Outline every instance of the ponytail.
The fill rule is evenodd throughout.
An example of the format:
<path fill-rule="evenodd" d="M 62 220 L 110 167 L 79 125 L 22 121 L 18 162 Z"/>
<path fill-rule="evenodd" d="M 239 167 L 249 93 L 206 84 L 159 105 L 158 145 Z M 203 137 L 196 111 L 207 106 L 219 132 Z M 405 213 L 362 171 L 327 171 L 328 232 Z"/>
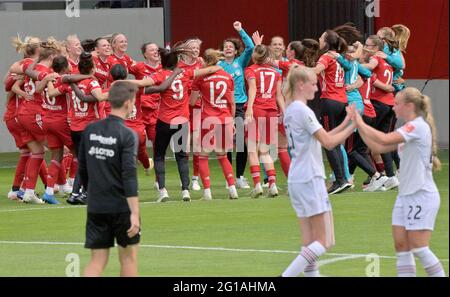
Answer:
<path fill-rule="evenodd" d="M 437 171 L 441 170 L 441 163 L 437 155 L 438 154 L 437 135 L 437 130 L 435 124 L 434 118 L 432 114 L 431 100 L 428 96 L 424 95 L 421 95 L 422 103 L 422 108 L 423 116 L 425 120 L 429 125 L 431 130 L 432 136 L 432 159 L 433 171 Z"/>
<path fill-rule="evenodd" d="M 35 55 L 37 52 L 39 48 L 40 41 L 38 37 L 29 36 L 25 37 L 23 41 L 21 39 L 19 35 L 16 35 L 18 36 L 11 38 L 11 42 L 16 51 L 17 52 L 22 54 L 26 57 L 30 57 Z"/>

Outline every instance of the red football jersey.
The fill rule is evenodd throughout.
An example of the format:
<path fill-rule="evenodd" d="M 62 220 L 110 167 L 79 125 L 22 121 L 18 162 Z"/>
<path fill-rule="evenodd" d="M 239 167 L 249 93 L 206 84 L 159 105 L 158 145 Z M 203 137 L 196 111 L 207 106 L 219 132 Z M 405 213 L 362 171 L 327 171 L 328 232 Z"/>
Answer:
<path fill-rule="evenodd" d="M 234 92 L 234 82 L 232 76 L 223 70 L 220 70 L 215 73 L 209 75 L 195 80 L 191 89 L 200 91 L 202 99 L 203 100 L 201 118 L 204 119 L 208 117 L 216 117 L 220 119 L 221 123 L 225 123 L 225 119 L 231 117 L 231 104 L 234 104 L 233 96 Z"/>
<path fill-rule="evenodd" d="M 169 88 L 165 91 L 161 93 L 161 100 L 160 102 L 158 119 L 166 123 L 179 124 L 189 121 L 189 97 L 188 90 L 194 77 L 194 72 L 192 69 L 188 69 L 179 74 L 174 80 Z M 151 76 L 156 85 L 159 85 L 171 75 L 172 71 L 164 69 Z M 176 117 L 180 117 L 177 120 L 173 121 Z"/>
<path fill-rule="evenodd" d="M 178 63 L 177 67 L 186 70 L 186 69 L 190 69 L 194 70 L 203 68 L 203 64 L 201 59 L 199 58 L 192 64 L 188 64 L 183 61 L 180 60 Z M 199 98 L 193 108 L 201 108 L 202 101 L 201 98 Z M 192 88 L 192 83 L 194 82 L 191 82 L 191 84 L 189 87 L 189 95 L 191 94 Z"/>
<path fill-rule="evenodd" d="M 78 74 L 80 73 L 78 67 L 78 62 L 75 62 L 69 58 L 68 59 L 70 66 L 70 73 L 73 74 Z"/>
<path fill-rule="evenodd" d="M 24 85 L 24 91 L 29 94 L 33 96 L 33 100 L 23 100 L 23 101 L 19 110 L 19 114 L 37 114 L 42 113 L 43 109 L 44 98 L 47 96 L 45 90 L 40 93 L 36 93 L 36 82 L 28 76 L 25 76 Z M 38 71 L 38 81 L 40 81 L 47 75 L 53 71 L 50 68 L 42 64 L 36 64 L 33 70 Z"/>
<path fill-rule="evenodd" d="M 382 82 L 386 84 L 392 84 L 393 78 L 393 68 L 383 59 L 381 57 L 373 56 L 372 58 L 377 59 L 378 63 L 377 67 L 371 71 L 376 74 L 378 79 Z M 377 88 L 373 86 L 371 92 L 371 99 L 374 100 L 379 101 L 387 105 L 394 106 L 394 97 L 393 93 L 388 93 L 383 90 Z"/>
<path fill-rule="evenodd" d="M 82 100 L 75 96 L 72 99 L 73 106 L 70 110 L 71 112 L 69 113 L 70 117 L 71 129 L 73 131 L 83 131 L 88 124 L 101 118 L 98 109 L 98 102 L 86 102 L 80 101 Z M 86 79 L 79 82 L 78 86 L 82 92 L 86 95 L 91 95 L 94 89 L 100 89 L 100 86 L 97 80 L 90 79 Z"/>
<path fill-rule="evenodd" d="M 372 118 L 376 117 L 376 113 L 370 99 L 371 90 L 373 86 L 373 83 L 377 80 L 377 76 L 373 73 L 371 77 L 366 79 L 363 79 L 364 84 L 359 88 L 359 91 L 362 97 L 364 106 L 364 115 L 368 117 Z"/>
<path fill-rule="evenodd" d="M 161 64 L 159 64 L 155 69 L 151 66 L 144 62 L 139 62 L 132 66 L 132 69 L 137 80 L 141 80 L 144 78 L 149 77 L 162 69 Z M 144 94 L 143 95 L 141 91 L 140 99 L 140 103 L 142 108 L 157 109 L 158 107 L 161 96 L 157 93 L 153 94 Z"/>
<path fill-rule="evenodd" d="M 6 105 L 6 109 L 3 118 L 4 122 L 13 118 L 17 115 L 17 111 L 19 102 L 19 97 L 15 94 L 13 94 L 13 95 L 9 100 Z M 15 74 L 14 74 L 9 73 L 7 77 L 5 83 L 5 90 L 6 92 L 10 92 L 15 82 L 14 78 Z"/>
<path fill-rule="evenodd" d="M 102 88 L 106 88 L 106 83 L 110 74 L 110 66 L 107 58 L 104 62 L 100 57 L 94 56 L 93 55 L 93 60 L 95 67 L 95 74 L 94 74 Z"/>
<path fill-rule="evenodd" d="M 261 109 L 268 109 L 277 110 L 276 94 L 277 88 L 277 83 L 281 80 L 281 76 L 277 70 L 270 66 L 266 64 L 260 65 L 254 64 L 245 69 L 245 77 L 247 81 L 251 79 L 255 79 L 256 83 L 256 94 L 255 98 L 254 105 Z"/>
<path fill-rule="evenodd" d="M 306 66 L 305 65 L 303 62 L 296 59 L 291 59 L 293 60 L 285 61 L 280 61 L 278 62 L 279 66 L 279 69 L 282 70 L 282 75 L 283 79 L 287 78 L 288 73 L 291 66 L 294 63 L 302 66 Z"/>
<path fill-rule="evenodd" d="M 134 75 L 134 70 L 133 72 L 132 66 L 134 65 L 134 61 L 126 54 L 120 57 L 113 53 L 108 57 L 107 61 L 111 69 L 114 65 L 119 64 L 123 65 L 128 72 Z M 110 75 L 109 77 L 112 82 L 112 78 Z"/>
<path fill-rule="evenodd" d="M 324 54 L 320 58 L 316 64 L 321 64 L 325 67 L 324 71 L 320 73 L 319 78 L 319 83 L 321 87 L 321 98 L 329 99 L 344 103 L 348 103 L 345 86 L 345 71 L 337 61 L 328 55 Z"/>
<path fill-rule="evenodd" d="M 67 117 L 68 111 L 68 100 L 70 100 L 72 95 L 72 90 L 69 84 L 62 82 L 62 77 L 59 77 L 54 84 L 54 87 L 57 88 L 61 95 L 54 97 L 49 97 L 46 92 L 46 97 L 44 101 L 44 108 L 46 116 L 57 117 Z"/>

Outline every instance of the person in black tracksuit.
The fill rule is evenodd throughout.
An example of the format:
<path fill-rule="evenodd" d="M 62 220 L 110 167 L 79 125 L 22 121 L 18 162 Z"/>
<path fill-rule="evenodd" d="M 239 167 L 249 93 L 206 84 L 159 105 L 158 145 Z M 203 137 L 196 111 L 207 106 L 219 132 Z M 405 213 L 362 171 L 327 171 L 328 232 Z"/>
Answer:
<path fill-rule="evenodd" d="M 111 87 L 109 94 L 109 101 L 112 108 L 111 113 L 106 119 L 90 124 L 82 134 L 79 150 L 79 171 L 82 185 L 89 183 L 88 192 L 89 202 L 87 208 L 86 237 L 85 247 L 91 249 L 91 260 L 85 270 L 85 276 L 100 276 L 106 266 L 109 256 L 109 248 L 113 247 L 115 238 L 119 247 L 119 254 L 121 266 L 121 276 L 137 276 L 137 258 L 138 244 L 140 240 L 140 225 L 136 163 L 138 142 L 136 133 L 125 125 L 124 120 L 133 110 L 137 88 L 134 84 L 124 81 L 115 81 Z"/>

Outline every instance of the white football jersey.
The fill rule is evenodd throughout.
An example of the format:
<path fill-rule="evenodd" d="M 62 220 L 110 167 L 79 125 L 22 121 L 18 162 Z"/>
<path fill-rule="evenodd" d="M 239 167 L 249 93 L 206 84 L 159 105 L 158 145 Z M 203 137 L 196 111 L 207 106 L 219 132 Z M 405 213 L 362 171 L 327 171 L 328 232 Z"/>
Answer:
<path fill-rule="evenodd" d="M 420 116 L 415 119 L 406 123 L 395 131 L 402 135 L 405 140 L 405 142 L 398 145 L 398 151 L 401 163 L 399 177 L 400 184 L 399 187 L 399 195 L 410 195 L 420 190 L 424 190 L 430 192 L 437 192 L 437 188 L 434 182 L 432 174 L 432 138 L 431 129 L 427 122 Z"/>
<path fill-rule="evenodd" d="M 296 100 L 288 106 L 284 115 L 284 124 L 291 154 L 291 162 L 288 177 L 288 183 L 304 183 L 309 181 L 314 177 L 318 176 L 325 179 L 325 173 L 322 155 L 321 145 L 313 134 L 322 128 L 313 111 L 305 104 L 298 100 Z"/>

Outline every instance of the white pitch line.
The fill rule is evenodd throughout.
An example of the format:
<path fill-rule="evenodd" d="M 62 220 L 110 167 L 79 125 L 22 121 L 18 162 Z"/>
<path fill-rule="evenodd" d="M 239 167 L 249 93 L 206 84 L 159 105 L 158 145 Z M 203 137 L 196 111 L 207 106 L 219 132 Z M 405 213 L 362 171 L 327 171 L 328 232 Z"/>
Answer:
<path fill-rule="evenodd" d="M 214 247 L 183 246 L 161 245 L 140 244 L 139 246 L 142 248 L 150 248 L 173 249 L 200 250 L 218 251 L 237 252 L 246 252 L 269 253 L 294 254 L 298 254 L 299 251 L 274 250 L 256 249 L 242 249 L 236 248 Z M 64 245 L 83 246 L 85 243 L 69 242 L 57 242 L 35 241 L 0 241 L 0 244 L 4 244 L 43 245 Z M 327 253 L 324 255 L 333 256 L 344 257 L 347 259 L 365 257 L 370 254 L 362 254 L 340 253 Z M 379 256 L 379 258 L 390 259 L 396 259 L 396 256 Z M 329 262 L 334 259 L 330 259 L 328 260 L 323 260 L 321 265 L 325 265 L 336 261 Z M 441 261 L 448 262 L 450 259 L 441 259 Z"/>

